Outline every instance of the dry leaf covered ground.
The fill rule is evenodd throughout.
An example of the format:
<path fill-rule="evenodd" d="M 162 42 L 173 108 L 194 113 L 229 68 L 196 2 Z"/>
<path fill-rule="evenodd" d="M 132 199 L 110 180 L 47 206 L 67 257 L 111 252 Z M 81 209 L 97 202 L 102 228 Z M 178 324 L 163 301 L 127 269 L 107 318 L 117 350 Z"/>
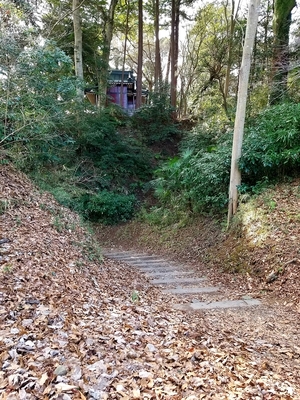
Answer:
<path fill-rule="evenodd" d="M 133 248 L 137 250 L 153 253 L 190 265 L 209 276 L 212 282 L 216 284 L 221 282 L 236 294 L 246 292 L 251 295 L 275 301 L 279 300 L 279 304 L 290 304 L 300 312 L 300 248 L 299 244 L 300 234 L 300 179 L 286 184 L 279 184 L 267 190 L 257 197 L 239 206 L 239 211 L 229 231 L 224 230 L 219 220 L 214 217 L 199 217 L 185 226 L 176 224 L 164 227 L 136 221 L 117 226 L 101 226 L 97 233 L 98 238 L 105 246 L 129 250 Z"/>
<path fill-rule="evenodd" d="M 0 240 L 0 280 L 1 352 L 0 399 L 175 399 L 197 400 L 202 399 L 300 399 L 300 375 L 299 310 L 293 305 L 288 308 L 265 302 L 262 307 L 246 310 L 214 311 L 198 313 L 173 312 L 170 306 L 173 297 L 161 293 L 141 274 L 121 263 L 102 259 L 96 241 L 81 225 L 77 216 L 56 204 L 51 195 L 39 193 L 26 177 L 7 166 L 1 166 L 0 173 Z"/>

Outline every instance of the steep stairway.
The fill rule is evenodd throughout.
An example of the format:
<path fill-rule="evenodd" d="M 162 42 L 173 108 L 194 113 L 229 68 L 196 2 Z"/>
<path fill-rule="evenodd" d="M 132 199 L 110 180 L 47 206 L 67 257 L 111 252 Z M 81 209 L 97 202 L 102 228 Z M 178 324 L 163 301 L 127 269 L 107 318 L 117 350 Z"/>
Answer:
<path fill-rule="evenodd" d="M 224 299 L 224 295 L 222 295 L 222 288 L 218 286 L 211 286 L 206 276 L 201 277 L 190 267 L 187 269 L 185 265 L 164 259 L 160 256 L 137 253 L 133 251 L 116 251 L 109 249 L 103 249 L 103 256 L 115 260 L 126 263 L 146 275 L 150 280 L 151 284 L 159 287 L 163 293 L 171 294 L 177 297 L 179 302 L 173 304 L 173 308 L 181 310 L 192 311 L 214 309 L 236 308 L 245 307 L 258 306 L 261 304 L 259 300 L 246 296 L 236 299 Z M 199 296 L 206 295 L 205 301 L 194 299 L 195 295 Z M 216 298 L 206 298 L 212 294 Z"/>

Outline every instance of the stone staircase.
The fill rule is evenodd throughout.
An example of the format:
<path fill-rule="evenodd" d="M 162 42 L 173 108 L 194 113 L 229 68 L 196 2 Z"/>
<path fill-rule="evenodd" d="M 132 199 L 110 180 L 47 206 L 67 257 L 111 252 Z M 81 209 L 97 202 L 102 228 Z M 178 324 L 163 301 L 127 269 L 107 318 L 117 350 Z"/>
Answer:
<path fill-rule="evenodd" d="M 177 296 L 179 300 L 183 299 L 183 302 L 173 304 L 173 308 L 181 310 L 192 311 L 212 309 L 238 308 L 242 307 L 257 306 L 261 304 L 258 299 L 254 299 L 248 296 L 243 296 L 240 299 L 230 300 L 222 298 L 222 288 L 210 285 L 207 277 L 196 277 L 197 273 L 191 269 L 186 270 L 184 265 L 178 264 L 174 262 L 166 260 L 158 256 L 136 253 L 132 251 L 115 251 L 108 249 L 103 249 L 103 256 L 112 259 L 120 261 L 133 267 L 147 276 L 152 284 L 161 288 L 162 292 Z M 206 301 L 190 300 L 194 295 L 209 295 L 211 294 L 219 294 L 222 299 L 218 300 L 211 299 L 206 299 Z"/>

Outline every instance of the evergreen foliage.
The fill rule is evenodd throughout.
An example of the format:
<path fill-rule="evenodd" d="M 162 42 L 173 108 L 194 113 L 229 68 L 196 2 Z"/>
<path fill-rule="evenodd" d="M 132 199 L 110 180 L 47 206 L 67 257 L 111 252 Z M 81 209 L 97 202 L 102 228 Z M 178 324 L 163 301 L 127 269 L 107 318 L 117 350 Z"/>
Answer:
<path fill-rule="evenodd" d="M 151 153 L 144 145 L 126 130 L 128 116 L 119 108 L 113 106 L 99 110 L 92 106 L 87 101 L 80 105 L 76 101 L 76 90 L 79 83 L 73 75 L 73 61 L 51 41 L 47 41 L 42 45 L 37 43 L 31 31 L 22 26 L 9 37 L 6 31 L 1 33 L 0 47 L 1 67 L 0 90 L 0 142 L 3 161 L 10 160 L 18 167 L 30 174 L 41 187 L 52 192 L 61 203 L 81 213 L 84 217 L 106 223 L 114 223 L 131 218 L 136 208 L 137 202 L 134 190 L 140 193 L 144 182 L 151 178 Z"/>
<path fill-rule="evenodd" d="M 90 195 L 84 195 L 79 204 L 81 206 L 77 209 L 80 212 L 90 220 L 100 222 L 111 225 L 129 220 L 134 215 L 136 203 L 136 198 L 133 194 L 129 195 L 120 194 L 105 190 L 98 193 Z"/>
<path fill-rule="evenodd" d="M 137 200 L 135 194 L 130 194 L 128 195 L 106 190 L 91 191 L 75 186 L 69 186 L 65 180 L 59 184 L 62 186 L 49 185 L 43 186 L 52 193 L 59 203 L 79 213 L 84 218 L 94 222 L 100 222 L 104 224 L 112 225 L 117 223 L 124 222 L 133 217 L 137 206 Z"/>
<path fill-rule="evenodd" d="M 290 176 L 300 172 L 300 104 L 292 103 L 285 103 L 275 106 L 269 107 L 261 113 L 257 119 L 247 127 L 242 156 L 240 162 L 240 167 L 245 177 L 247 184 L 254 185 L 258 181 L 264 178 L 273 179 L 281 179 L 285 176 Z"/>
<path fill-rule="evenodd" d="M 153 182 L 155 193 L 163 207 L 170 207 L 178 211 L 186 211 L 194 213 L 213 211 L 219 211 L 224 208 L 227 203 L 227 193 L 229 180 L 231 149 L 231 136 L 226 135 L 226 141 L 224 138 L 216 143 L 208 142 L 204 139 L 204 147 L 198 150 L 196 145 L 193 149 L 184 149 L 180 156 L 171 160 L 156 171 L 157 178 Z"/>
<path fill-rule="evenodd" d="M 222 132 L 202 125 L 197 127 L 184 141 L 180 157 L 175 158 L 162 165 L 156 172 L 156 179 L 153 184 L 159 204 L 151 213 L 155 215 L 159 208 L 173 210 L 173 219 L 182 218 L 182 212 L 193 213 L 205 213 L 209 212 L 220 213 L 225 207 L 227 203 L 232 141 L 232 134 L 228 129 Z M 248 121 L 240 164 L 243 178 L 243 185 L 238 189 L 242 192 L 249 191 L 256 192 L 271 181 L 280 180 L 299 173 L 300 169 L 300 104 L 287 103 L 270 107 L 256 116 L 256 118 Z"/>
<path fill-rule="evenodd" d="M 41 187 L 52 192 L 60 203 L 78 212 L 85 218 L 95 221 L 97 220 L 107 224 L 113 224 L 129 219 L 136 212 L 137 201 L 135 193 L 140 193 L 143 187 L 143 182 L 147 182 L 151 176 L 151 154 L 145 146 L 136 139 L 120 132 L 124 127 L 124 115 L 114 108 L 107 108 L 100 111 L 96 110 L 92 111 L 89 106 L 86 110 L 81 110 L 82 116 L 79 121 L 76 114 L 70 115 L 60 124 L 60 128 L 67 135 L 72 135 L 72 143 L 68 144 L 68 149 L 55 150 L 59 158 L 54 162 L 44 162 L 37 172 L 36 168 L 32 169 L 32 175 Z"/>
<path fill-rule="evenodd" d="M 72 138 L 58 129 L 59 121 L 65 118 L 68 103 L 74 96 L 76 83 L 72 75 L 72 60 L 51 43 L 47 43 L 43 46 L 37 45 L 21 49 L 18 54 L 7 67 L 6 77 L 1 82 L 1 92 L 0 111 L 2 115 L 2 122 L 0 128 L 0 142 L 7 155 L 11 157 L 17 165 L 26 169 L 36 166 L 40 163 L 57 160 L 59 156 L 57 150 L 72 142 Z M 14 46 L 8 50 L 15 51 Z"/>
<path fill-rule="evenodd" d="M 149 94 L 149 103 L 142 106 L 130 118 L 120 107 L 112 105 L 99 109 L 86 102 L 76 102 L 77 88 L 83 90 L 82 83 L 74 77 L 72 17 L 69 0 L 61 2 L 50 0 L 48 14 L 44 16 L 44 27 L 48 30 L 41 42 L 33 8 L 24 8 L 20 2 L 3 1 L 0 12 L 0 151 L 2 162 L 11 161 L 31 175 L 45 189 L 51 191 L 60 202 L 92 220 L 112 224 L 133 218 L 150 180 L 158 202 L 151 215 L 152 220 L 169 222 L 177 216 L 181 220 L 196 213 L 218 213 L 224 209 L 227 203 L 236 91 L 245 20 L 240 13 L 231 33 L 229 9 L 214 3 L 203 5 L 188 36 L 181 71 L 182 95 L 178 106 L 184 116 L 191 112 L 200 123 L 193 131 L 184 136 L 178 156 L 158 165 L 165 148 L 182 137 L 179 124 L 175 119 L 175 110 L 170 106 L 169 85 L 159 87 L 153 80 L 154 65 L 151 59 L 151 41 L 147 41 L 150 50 L 143 68 L 149 87 L 156 87 L 156 92 Z M 300 166 L 300 104 L 289 102 L 267 108 L 272 37 L 269 33 L 272 20 L 270 6 L 264 5 L 255 45 L 249 106 L 240 167 L 242 171 L 242 185 L 239 190 L 256 192 L 263 183 L 299 174 Z M 107 68 L 102 56 L 106 52 L 103 27 L 107 15 L 106 2 L 82 4 L 82 23 L 84 43 L 85 77 L 88 86 L 105 85 Z M 299 74 L 296 66 L 289 74 L 294 92 L 290 88 L 285 98 L 299 99 L 297 91 Z M 129 39 L 135 41 L 136 6 L 131 4 Z M 124 26 L 125 3 L 119 5 L 115 25 L 120 32 Z M 58 37 L 58 44 L 44 38 Z M 133 56 L 129 65 L 136 69 Z M 161 149 L 161 155 L 154 154 L 154 149 Z M 124 54 L 118 50 L 119 63 Z M 157 168 L 153 178 L 154 164 Z M 149 28 L 150 37 L 153 30 Z"/>
<path fill-rule="evenodd" d="M 156 143 L 170 139 L 179 134 L 178 126 L 172 117 L 174 110 L 170 103 L 170 100 L 166 90 L 162 90 L 161 92 L 154 92 L 150 97 L 149 104 L 142 105 L 133 115 L 131 121 L 132 127 L 143 136 L 148 144 Z"/>
<path fill-rule="evenodd" d="M 125 185 L 133 182 L 136 180 L 147 180 L 150 176 L 151 166 L 150 159 L 151 155 L 148 149 L 138 140 L 128 133 L 124 119 L 126 116 L 118 109 L 113 107 L 104 109 L 99 113 L 85 115 L 76 125 L 76 142 L 78 146 L 76 153 L 79 159 L 92 161 L 94 167 L 102 171 L 102 176 L 105 175 L 105 180 L 96 184 L 101 187 L 113 187 Z M 117 110 L 117 115 L 114 114 Z"/>

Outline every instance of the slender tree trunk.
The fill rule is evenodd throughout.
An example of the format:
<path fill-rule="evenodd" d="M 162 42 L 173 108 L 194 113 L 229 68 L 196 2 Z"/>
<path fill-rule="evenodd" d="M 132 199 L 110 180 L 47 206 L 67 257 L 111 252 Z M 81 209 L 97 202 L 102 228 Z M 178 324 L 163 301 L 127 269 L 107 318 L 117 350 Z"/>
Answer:
<path fill-rule="evenodd" d="M 171 60 L 171 43 L 170 46 L 168 56 L 166 71 L 165 80 L 165 85 L 167 86 L 169 83 L 170 68 Z"/>
<path fill-rule="evenodd" d="M 178 67 L 179 47 L 179 33 L 180 13 L 180 4 L 181 0 L 176 0 L 175 19 L 175 41 L 174 39 L 175 45 L 174 54 L 175 60 L 174 58 L 175 76 L 175 83 L 176 95 L 177 93 L 177 89 L 178 71 Z"/>
<path fill-rule="evenodd" d="M 129 18 L 130 4 L 130 0 L 127 0 L 126 22 L 125 32 L 124 49 L 122 67 L 122 72 L 121 85 L 120 102 L 122 107 L 123 105 L 123 100 L 124 96 L 123 92 L 124 82 L 124 74 L 126 58 L 127 46 L 128 34 Z"/>
<path fill-rule="evenodd" d="M 115 11 L 118 0 L 111 0 L 110 3 L 109 8 L 105 14 L 103 13 L 104 28 L 103 29 L 103 40 L 102 63 L 102 67 L 100 73 L 98 87 L 99 85 L 99 105 L 104 106 L 106 101 L 107 81 L 109 70 L 110 48 L 113 35 L 114 23 L 114 19 Z"/>
<path fill-rule="evenodd" d="M 291 22 L 291 13 L 296 4 L 295 0 L 275 0 L 274 5 L 273 30 L 274 36 L 274 46 L 272 74 L 272 86 L 270 96 L 270 104 L 275 104 L 283 100 L 287 94 L 287 81 L 289 61 L 289 51 L 288 47 L 289 43 L 289 33 Z"/>
<path fill-rule="evenodd" d="M 136 108 L 140 107 L 142 103 L 142 74 L 143 68 L 142 70 L 143 56 L 143 0 L 138 0 L 139 8 L 139 13 L 138 36 L 139 40 L 138 45 L 138 58 L 137 75 L 137 79 L 136 98 Z"/>
<path fill-rule="evenodd" d="M 160 52 L 160 46 L 159 29 L 160 11 L 159 4 L 159 0 L 154 0 L 155 4 L 154 5 L 154 11 L 155 19 L 154 17 L 155 35 L 155 78 L 154 76 L 155 82 L 155 89 L 157 90 L 161 87 L 162 79 L 161 57 Z"/>
<path fill-rule="evenodd" d="M 251 59 L 257 26 L 260 0 L 250 0 L 245 40 L 243 50 L 242 63 L 239 78 L 239 82 L 238 97 L 234 131 L 232 154 L 229 193 L 228 218 L 228 224 L 230 223 L 232 216 L 236 213 L 238 204 L 238 188 L 241 184 L 241 172 L 238 165 L 239 160 L 241 156 L 246 110 L 249 76 L 250 75 Z"/>
<path fill-rule="evenodd" d="M 172 0 L 171 21 L 171 104 L 176 110 L 177 90 L 178 64 L 178 59 L 179 37 L 179 22 L 180 0 Z"/>
<path fill-rule="evenodd" d="M 83 69 L 82 46 L 82 33 L 80 13 L 80 0 L 73 0 L 72 7 L 73 18 L 74 38 L 74 56 L 75 74 L 83 83 Z M 77 95 L 79 100 L 83 99 L 84 92 L 82 87 L 77 89 Z"/>
<path fill-rule="evenodd" d="M 232 63 L 233 45 L 234 34 L 236 23 L 237 14 L 240 6 L 240 0 L 239 0 L 236 9 L 235 6 L 235 0 L 231 0 L 231 12 L 228 33 L 228 52 L 227 63 L 225 80 L 224 87 L 224 107 L 226 111 L 227 109 L 227 101 L 229 89 L 230 81 L 230 75 Z M 226 17 L 227 15 L 227 4 L 225 9 Z"/>
<path fill-rule="evenodd" d="M 267 71 L 269 71 L 270 55 L 269 45 L 268 41 L 269 35 L 269 25 L 271 17 L 271 6 L 270 4 L 271 0 L 268 0 L 267 2 L 266 21 L 265 19 L 264 30 L 264 45 L 263 45 L 265 56 L 264 63 L 266 72 Z"/>

